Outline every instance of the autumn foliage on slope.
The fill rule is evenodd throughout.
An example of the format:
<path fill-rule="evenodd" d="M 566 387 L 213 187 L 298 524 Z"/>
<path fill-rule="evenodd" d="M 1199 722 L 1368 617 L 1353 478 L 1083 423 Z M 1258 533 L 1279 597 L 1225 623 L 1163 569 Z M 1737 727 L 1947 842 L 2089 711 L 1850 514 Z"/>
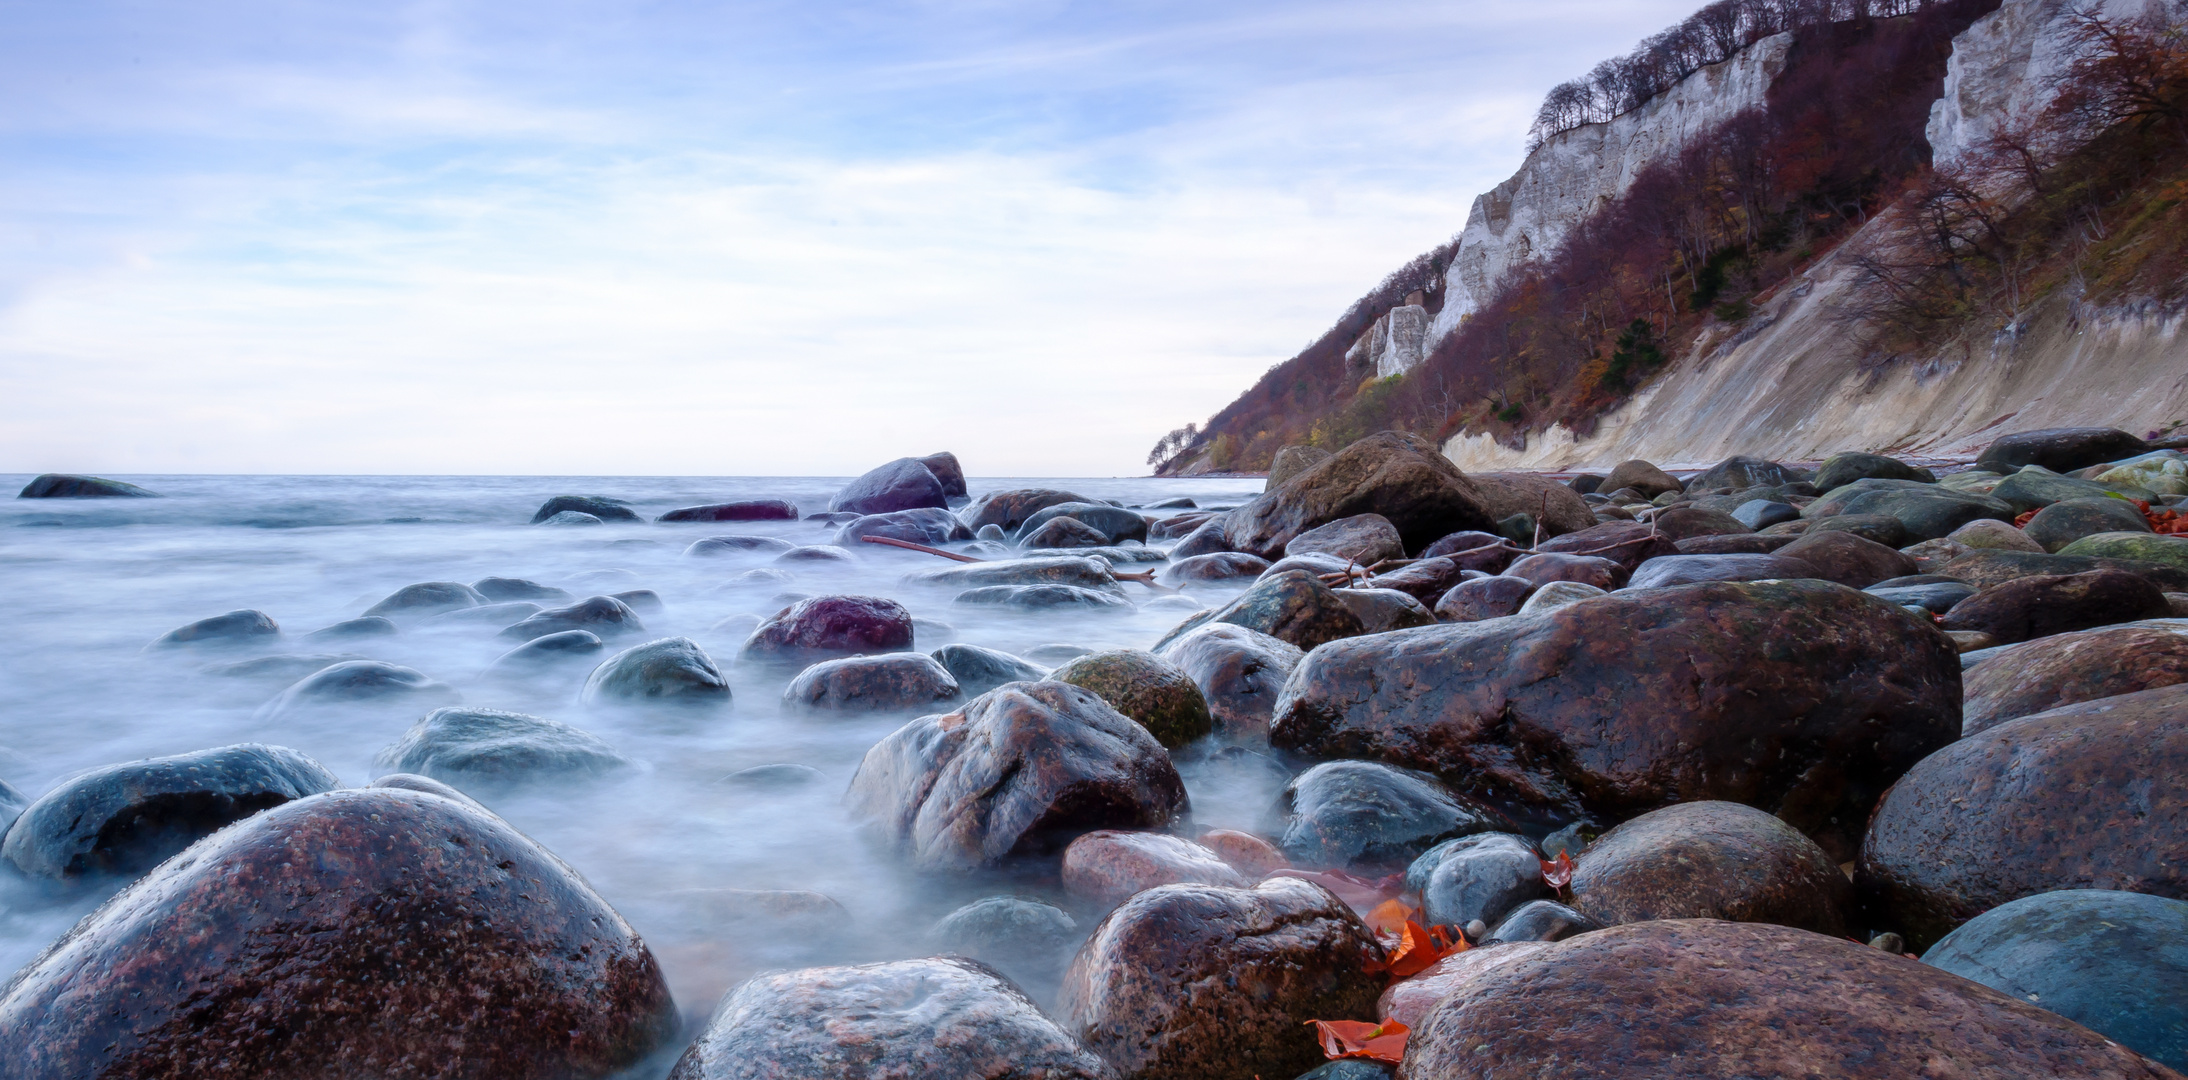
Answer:
<path fill-rule="evenodd" d="M 1311 348 L 1277 367 L 1201 429 L 1157 451 L 1167 468 L 1259 469 L 1284 445 L 1305 443 L 1335 448 L 1376 430 L 1397 428 L 1445 438 L 1460 429 L 1510 435 L 1560 422 L 1586 433 L 1596 417 L 1628 395 L 1710 320 L 1742 321 L 1749 306 L 1868 220 L 1928 163 L 1923 128 L 1940 89 L 1952 38 L 1998 0 L 1942 0 L 1894 17 L 1878 17 L 1907 4 L 1813 4 L 1763 108 L 1734 117 L 1672 159 L 1644 169 L 1624 196 L 1576 227 L 1563 248 L 1493 296 L 1408 375 L 1345 386 L 1344 350 L 1380 313 L 1365 299 Z"/>

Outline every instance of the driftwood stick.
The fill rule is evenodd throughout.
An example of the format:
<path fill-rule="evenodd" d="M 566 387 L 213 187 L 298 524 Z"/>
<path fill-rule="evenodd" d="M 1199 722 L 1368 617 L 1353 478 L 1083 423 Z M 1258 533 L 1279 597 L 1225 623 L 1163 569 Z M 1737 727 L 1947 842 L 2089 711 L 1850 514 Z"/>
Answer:
<path fill-rule="evenodd" d="M 876 536 L 863 536 L 858 539 L 864 542 L 913 550 L 965 563 L 978 563 L 986 561 L 982 559 L 912 542 L 892 538 Z"/>
<path fill-rule="evenodd" d="M 1154 579 L 1154 571 L 1144 571 L 1132 572 L 1118 571 L 1112 568 L 1112 576 L 1120 580 L 1135 581 L 1157 592 L 1164 593 L 1178 593 L 1180 590 L 1157 584 Z"/>

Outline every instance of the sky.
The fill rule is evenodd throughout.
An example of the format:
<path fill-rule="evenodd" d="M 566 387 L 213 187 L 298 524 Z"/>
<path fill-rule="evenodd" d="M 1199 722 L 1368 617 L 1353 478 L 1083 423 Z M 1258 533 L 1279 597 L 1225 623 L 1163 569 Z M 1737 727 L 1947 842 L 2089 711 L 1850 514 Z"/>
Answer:
<path fill-rule="evenodd" d="M 899 456 L 953 450 L 973 476 L 1135 476 L 1163 432 L 1209 415 L 1314 338 L 1391 269 L 1459 232 L 1473 198 L 1513 172 L 1541 94 L 1685 15 L 1698 0 L 1105 2 L 950 0 L 868 3 L 396 0 L 0 0 L 0 390 L 0 472 L 846 475 Z"/>

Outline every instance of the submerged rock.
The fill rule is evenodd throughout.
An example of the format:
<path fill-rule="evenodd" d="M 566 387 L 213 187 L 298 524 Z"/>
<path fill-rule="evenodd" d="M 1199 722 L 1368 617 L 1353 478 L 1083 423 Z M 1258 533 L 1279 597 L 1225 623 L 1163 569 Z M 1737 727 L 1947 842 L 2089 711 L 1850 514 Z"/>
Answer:
<path fill-rule="evenodd" d="M 410 668 L 378 661 L 349 661 L 328 666 L 298 681 L 261 707 L 253 718 L 260 720 L 280 719 L 314 708 L 372 705 L 415 707 L 451 704 L 461 700 L 461 695 L 452 687 Z"/>
<path fill-rule="evenodd" d="M 1105 561 L 1079 556 L 1056 556 L 993 561 L 919 572 L 905 578 L 910 582 L 945 586 L 974 587 L 1004 585 L 1060 584 L 1086 588 L 1121 592 L 1110 566 Z"/>
<path fill-rule="evenodd" d="M 973 539 L 973 533 L 955 515 L 943 509 L 925 508 L 888 513 L 864 515 L 842 526 L 831 541 L 837 546 L 847 549 L 857 548 L 863 544 L 863 538 L 871 536 L 929 545 L 934 545 Z"/>
<path fill-rule="evenodd" d="M 457 582 L 418 582 L 397 590 L 365 611 L 364 616 L 386 616 L 423 617 L 480 605 L 486 602 L 486 598 L 471 586 Z"/>
<path fill-rule="evenodd" d="M 967 957 L 990 965 L 1012 978 L 1052 986 L 1080 939 L 1079 926 L 1070 914 L 1050 904 L 1019 897 L 993 896 L 972 902 L 946 915 L 928 934 L 929 944 L 941 952 Z"/>
<path fill-rule="evenodd" d="M 909 652 L 870 656 L 848 657 L 818 662 L 802 670 L 782 693 L 783 704 L 794 711 L 840 713 L 923 710 L 960 697 L 960 686 L 948 670 L 930 656 Z"/>
<path fill-rule="evenodd" d="M 304 637 L 320 641 L 337 641 L 398 635 L 399 629 L 393 621 L 381 616 L 365 616 L 331 624 L 309 633 Z"/>
<path fill-rule="evenodd" d="M 1860 852 L 1856 882 L 1872 926 L 1898 931 L 1920 949 L 1986 910 L 2023 896 L 2070 888 L 2120 889 L 2188 899 L 2188 881 L 2178 869 L 2188 862 L 2188 789 L 2176 781 L 2188 768 L 2188 685 L 2176 685 L 2069 705 L 2002 723 L 1943 747 L 1910 770 L 1877 806 Z"/>
<path fill-rule="evenodd" d="M 1796 1076 L 1828 1080 L 1897 1080 L 1922 1070 L 1938 1076 L 2024 1080 L 2069 1076 L 2123 1080 L 2159 1080 L 2162 1069 L 2070 1021 L 1940 971 L 1854 942 L 1775 925 L 1698 920 L 1631 923 L 1541 947 L 1457 984 L 1415 1027 L 1406 1048 L 1405 1072 L 1410 1077 L 1513 1076 L 1755 1077 Z"/>
<path fill-rule="evenodd" d="M 521 642 L 573 630 L 585 630 L 604 640 L 645 632 L 645 627 L 637 613 L 627 604 L 610 596 L 596 595 L 569 606 L 541 611 L 503 629 L 498 636 L 503 639 Z"/>
<path fill-rule="evenodd" d="M 728 706 L 732 694 L 719 668 L 697 643 L 689 639 L 675 636 L 631 647 L 604 661 L 587 679 L 581 699 L 588 703 L 653 703 L 683 705 Z"/>
<path fill-rule="evenodd" d="M 862 596 L 823 596 L 798 602 L 764 622 L 742 645 L 739 658 L 753 662 L 801 665 L 840 656 L 910 650 L 915 632 L 909 611 L 894 600 Z"/>
<path fill-rule="evenodd" d="M 1114 1080 L 1099 1058 L 1085 1050 L 1007 979 L 979 961 L 958 957 L 937 957 L 763 974 L 737 987 L 673 1069 L 668 1080 L 760 1080 L 764 1078 L 842 1078 L 985 1077 L 1054 1080 Z"/>
<path fill-rule="evenodd" d="M 1288 681 L 1271 729 L 1272 745 L 1312 756 L 1366 758 L 1426 770 L 1547 829 L 1582 820 L 1605 826 L 1675 801 L 1725 798 L 1779 814 L 1842 859 L 1851 853 L 1871 804 L 1907 767 L 1958 736 L 1961 692 L 1958 654 L 1949 638 L 1895 606 L 1844 587 L 1812 581 L 1705 584 L 1615 593 L 1545 613 L 1415 629 L 1330 643 L 1309 654 Z"/>
<path fill-rule="evenodd" d="M 730 534 L 699 539 L 688 545 L 683 553 L 686 558 L 722 558 L 779 556 L 798 549 L 798 545 L 777 537 L 745 534 Z"/>
<path fill-rule="evenodd" d="M 1367 969 L 1383 955 L 1372 934 L 1353 912 L 1326 890 L 1301 880 L 1276 878 L 1251 888 L 1188 884 L 1166 885 L 1140 892 L 1104 918 L 1066 971 L 1056 1010 L 1059 1022 L 1123 1076 L 1153 1078 L 1294 1076 L 1321 1061 L 1321 1052 L 1302 1027 L 1309 1019 L 1370 1016 L 1383 981 Z"/>
<path fill-rule="evenodd" d="M 526 579 L 505 577 L 486 577 L 470 584 L 486 601 L 499 602 L 526 601 L 567 602 L 575 598 L 566 590 Z"/>
<path fill-rule="evenodd" d="M 28 1077 L 274 1076 L 420 1076 L 445 1074 L 458 1053 L 467 1075 L 485 1080 L 592 1079 L 635 1065 L 676 1033 L 676 1013 L 656 962 L 627 923 L 562 862 L 475 804 L 396 788 L 334 791 L 290 802 L 226 828 L 173 858 L 92 913 L 0 991 L 0 1037 L 10 1049 L 10 1074 Z"/>
<path fill-rule="evenodd" d="M 197 621 L 171 631 L 153 642 L 151 647 L 163 649 L 187 645 L 234 644 L 261 641 L 280 636 L 279 626 L 271 617 L 262 612 L 249 609 L 240 609 Z"/>
<path fill-rule="evenodd" d="M 249 743 L 105 766 L 69 776 L 24 809 L 0 844 L 0 854 L 27 876 L 51 879 L 141 873 L 224 826 L 286 802 L 333 789 L 339 781 L 315 760 L 285 747 Z"/>
<path fill-rule="evenodd" d="M 1080 608 L 1101 611 L 1130 612 L 1134 605 L 1115 592 L 1060 584 L 1036 585 L 997 585 L 971 589 L 957 595 L 953 602 L 960 604 L 1007 607 L 1033 611 L 1061 608 Z"/>
<path fill-rule="evenodd" d="M 384 770 L 426 776 L 464 788 L 503 788 L 538 782 L 594 778 L 630 767 L 630 762 L 600 738 L 569 724 L 531 715 L 488 709 L 442 708 L 429 713 L 392 744 L 375 755 L 375 764 Z"/>
<path fill-rule="evenodd" d="M 603 522 L 609 521 L 638 522 L 643 520 L 622 500 L 604 496 L 561 495 L 548 499 L 534 515 L 531 524 L 543 524 L 563 512 L 575 512 L 591 516 Z"/>
<path fill-rule="evenodd" d="M 974 700 L 955 713 L 919 718 L 883 739 L 867 752 L 845 798 L 854 816 L 867 822 L 921 869 L 973 869 L 1013 857 L 1052 855 L 1082 833 L 1105 828 L 1160 829 L 1189 807 L 1184 786 L 1162 745 L 1144 728 L 1080 686 L 1046 682 L 1009 684 Z"/>
<path fill-rule="evenodd" d="M 48 474 L 38 475 L 19 492 L 18 498 L 158 497 L 157 493 L 136 485 L 114 480 L 77 474 Z"/>
<path fill-rule="evenodd" d="M 522 677 L 535 674 L 543 669 L 580 660 L 590 661 L 606 648 L 600 636 L 584 630 L 569 630 L 540 636 L 501 655 L 486 669 L 489 675 Z"/>
<path fill-rule="evenodd" d="M 1595 921 L 1611 925 L 1659 919 L 1711 918 L 1742 922 L 1778 923 L 1832 936 L 1845 936 L 1852 907 L 1852 885 L 1828 855 L 1807 837 L 1768 813 L 1735 802 L 1703 801 L 1672 805 L 1631 819 L 1599 837 L 1580 858 L 1571 883 L 1574 908 Z"/>
<path fill-rule="evenodd" d="M 698 522 L 799 520 L 799 510 L 794 504 L 778 499 L 762 499 L 684 507 L 665 512 L 656 518 L 656 522 Z"/>
<path fill-rule="evenodd" d="M 1268 569 L 1270 564 L 1259 557 L 1242 553 L 1222 552 L 1189 557 L 1172 563 L 1159 572 L 1165 584 L 1177 587 L 1194 583 L 1231 580 L 1257 577 Z"/>
<path fill-rule="evenodd" d="M 980 646 L 962 643 L 953 643 L 940 648 L 929 654 L 957 681 L 963 698 L 970 700 L 1009 682 L 1040 681 L 1045 675 L 1045 670 L 1014 655 Z"/>

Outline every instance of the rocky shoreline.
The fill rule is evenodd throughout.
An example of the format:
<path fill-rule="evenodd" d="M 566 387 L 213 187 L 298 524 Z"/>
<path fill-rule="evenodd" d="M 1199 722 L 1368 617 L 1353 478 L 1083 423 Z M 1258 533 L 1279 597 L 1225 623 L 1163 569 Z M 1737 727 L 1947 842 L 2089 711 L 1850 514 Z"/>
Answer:
<path fill-rule="evenodd" d="M 278 678 L 260 721 L 367 704 L 412 715 L 367 787 L 347 787 L 303 750 L 249 742 L 92 769 L 30 798 L 0 782 L 3 870 L 52 891 L 128 883 L 0 989 L 0 1080 L 200 1076 L 1231 1078 L 1504 1076 L 2179 1077 L 2188 1056 L 2188 453 L 2108 428 L 2010 433 L 1966 467 L 1853 452 L 1808 466 L 1734 457 L 1684 479 L 1644 461 L 1567 477 L 1464 473 L 1422 439 L 1383 432 L 1335 452 L 1287 447 L 1260 496 L 1235 507 L 1124 506 L 1052 488 L 972 492 L 954 455 L 898 459 L 857 478 L 818 513 L 772 498 L 676 507 L 665 523 L 820 522 L 828 543 L 725 530 L 690 542 L 683 557 L 761 591 L 911 547 L 904 588 L 1048 627 L 1059 641 L 1118 612 L 1175 611 L 1175 626 L 1133 648 L 1001 650 L 969 640 L 915 652 L 922 620 L 892 596 L 808 594 L 739 626 L 733 654 L 647 631 L 648 614 L 683 600 L 631 584 L 611 593 L 508 577 L 412 584 L 301 640 L 256 609 L 212 615 L 152 641 L 144 660 Z M 581 785 L 637 766 L 578 725 L 469 703 L 448 683 L 350 650 L 428 622 L 471 627 L 506 649 L 481 678 L 682 724 L 734 716 L 756 683 L 796 717 L 905 721 L 866 749 L 841 810 L 909 874 L 1012 885 L 954 910 L 927 932 L 927 953 L 758 974 L 713 1001 L 673 1001 L 661 959 L 584 877 L 488 807 L 497 792 Z M 1182 773 L 1219 759 L 1282 781 L 1261 829 L 1202 828 Z M 842 910 L 821 893 L 751 892 L 722 902 L 769 933 L 801 933 Z M 538 507 L 538 529 L 652 528 L 622 499 L 565 493 Z M 146 489 L 91 477 L 41 476 L 23 498 L 151 497 Z M 788 760 L 728 778 L 754 788 L 810 781 Z"/>

